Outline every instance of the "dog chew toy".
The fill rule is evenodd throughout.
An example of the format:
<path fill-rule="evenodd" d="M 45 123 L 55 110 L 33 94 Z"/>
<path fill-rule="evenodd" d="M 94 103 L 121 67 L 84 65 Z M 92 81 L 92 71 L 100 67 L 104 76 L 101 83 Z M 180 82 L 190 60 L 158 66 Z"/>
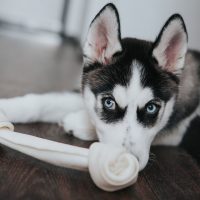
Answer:
<path fill-rule="evenodd" d="M 33 157 L 40 160 L 57 166 L 74 169 L 80 170 L 89 171 L 92 179 L 97 186 L 102 189 L 106 191 L 115 191 L 129 186 L 135 183 L 137 179 L 139 170 L 139 166 L 138 161 L 134 156 L 126 152 L 123 148 L 119 148 L 115 146 L 110 145 L 96 142 L 91 145 L 89 149 L 74 146 L 52 141 L 21 133 L 14 132 L 14 128 L 13 124 L 6 120 L 4 115 L 0 114 L 0 143 L 10 148 L 18 151 Z"/>

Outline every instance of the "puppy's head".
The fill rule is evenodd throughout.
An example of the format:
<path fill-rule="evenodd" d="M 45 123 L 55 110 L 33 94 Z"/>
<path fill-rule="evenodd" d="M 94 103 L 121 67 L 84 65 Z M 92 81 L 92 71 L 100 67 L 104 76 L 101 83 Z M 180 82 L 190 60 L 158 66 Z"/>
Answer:
<path fill-rule="evenodd" d="M 90 26 L 84 48 L 84 62 L 83 77 L 82 81 L 83 85 L 83 96 L 92 121 L 95 127 L 100 141 L 123 146 L 137 157 L 140 165 L 140 169 L 143 169 L 147 163 L 151 144 L 156 135 L 160 131 L 165 127 L 171 115 L 178 90 L 179 78 L 184 65 L 184 60 L 187 49 L 187 32 L 181 15 L 173 15 L 166 23 L 154 43 L 129 38 L 121 39 L 120 30 L 120 25 L 118 13 L 114 5 L 108 4 L 99 12 L 92 22 Z"/>

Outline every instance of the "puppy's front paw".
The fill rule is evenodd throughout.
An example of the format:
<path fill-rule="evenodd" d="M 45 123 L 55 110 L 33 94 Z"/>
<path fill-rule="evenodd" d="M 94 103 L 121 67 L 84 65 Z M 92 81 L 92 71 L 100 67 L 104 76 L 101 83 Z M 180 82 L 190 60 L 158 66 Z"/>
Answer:
<path fill-rule="evenodd" d="M 73 135 L 78 138 L 80 139 L 89 141 L 90 140 L 96 140 L 97 138 L 94 127 L 92 125 L 88 117 L 87 113 L 83 110 L 80 111 L 71 113 L 65 116 L 65 117 L 62 121 L 61 125 L 62 125 L 67 134 Z"/>

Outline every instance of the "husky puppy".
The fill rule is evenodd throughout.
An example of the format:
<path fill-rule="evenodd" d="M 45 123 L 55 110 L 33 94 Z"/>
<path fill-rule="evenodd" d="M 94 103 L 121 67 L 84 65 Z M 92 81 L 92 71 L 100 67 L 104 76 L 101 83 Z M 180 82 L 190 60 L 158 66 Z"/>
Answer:
<path fill-rule="evenodd" d="M 167 145 L 178 145 L 181 141 L 186 130 L 192 119 L 198 115 L 200 94 L 199 90 L 200 80 L 200 53 L 193 51 L 187 51 L 187 45 L 188 37 L 186 27 L 182 17 L 178 14 L 171 16 L 161 30 L 154 42 L 146 41 L 133 38 L 121 38 L 119 16 L 116 7 L 112 4 L 108 4 L 99 12 L 91 23 L 83 50 L 84 56 L 84 62 L 82 78 L 82 95 L 72 92 L 60 94 L 46 94 L 40 95 L 34 94 L 30 94 L 20 97 L 0 100 L 0 108 L 7 116 L 8 120 L 18 123 L 22 123 L 39 121 L 46 122 L 61 122 L 67 133 L 71 133 L 78 138 L 86 140 L 94 140 L 98 139 L 100 142 L 109 143 L 124 147 L 137 157 L 141 170 L 145 167 L 148 161 L 150 148 L 152 144 Z"/>

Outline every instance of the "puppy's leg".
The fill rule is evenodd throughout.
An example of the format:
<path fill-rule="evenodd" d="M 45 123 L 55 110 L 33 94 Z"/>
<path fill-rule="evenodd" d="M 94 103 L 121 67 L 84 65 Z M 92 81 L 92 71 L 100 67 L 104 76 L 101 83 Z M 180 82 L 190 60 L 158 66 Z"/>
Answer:
<path fill-rule="evenodd" d="M 16 123 L 23 123 L 40 121 L 43 122 L 60 122 L 67 113 L 72 112 L 79 110 L 83 108 L 83 101 L 81 95 L 76 93 L 50 93 L 48 94 L 29 94 L 24 96 L 6 99 L 0 99 L 0 112 L 3 112 L 5 114 L 9 121 Z"/>
<path fill-rule="evenodd" d="M 62 125 L 64 129 L 68 134 L 72 134 L 76 137 L 83 140 L 97 140 L 97 136 L 94 128 L 86 111 L 85 110 L 81 110 L 71 113 L 67 114 L 63 119 L 62 121 Z"/>

